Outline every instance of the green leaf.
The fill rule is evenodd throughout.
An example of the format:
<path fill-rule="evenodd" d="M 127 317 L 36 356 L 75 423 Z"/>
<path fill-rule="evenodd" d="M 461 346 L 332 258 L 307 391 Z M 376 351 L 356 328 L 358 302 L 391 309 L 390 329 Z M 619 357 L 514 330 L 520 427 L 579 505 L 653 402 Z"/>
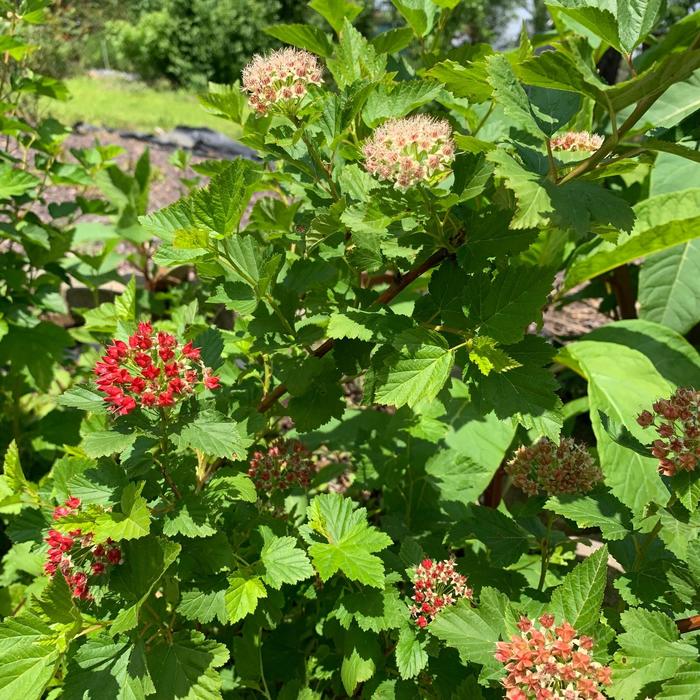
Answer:
<path fill-rule="evenodd" d="M 353 696 L 358 685 L 370 679 L 374 674 L 376 667 L 375 658 L 381 657 L 379 645 L 375 636 L 353 628 L 346 633 L 344 641 L 343 658 L 340 671 L 343 686 L 348 696 Z"/>
<path fill-rule="evenodd" d="M 561 401 L 555 392 L 558 387 L 557 381 L 549 370 L 543 367 L 551 361 L 553 350 L 544 339 L 528 334 L 521 342 L 508 348 L 509 356 L 522 365 L 502 373 L 492 373 L 486 376 L 469 372 L 469 377 L 474 385 L 473 399 L 477 400 L 482 412 L 487 413 L 493 410 L 498 418 L 505 420 L 515 419 L 527 429 L 534 429 L 538 434 L 547 436 L 557 442 L 563 419 L 561 415 Z"/>
<path fill-rule="evenodd" d="M 195 191 L 192 196 L 192 208 L 198 224 L 204 225 L 221 236 L 228 236 L 236 230 L 249 199 L 246 180 L 253 168 L 252 164 L 243 158 L 239 158 L 231 163 L 228 167 L 212 178 L 208 186 L 200 190 Z"/>
<path fill-rule="evenodd" d="M 363 119 L 368 126 L 375 127 L 385 119 L 402 117 L 435 99 L 442 90 L 442 86 L 434 80 L 411 80 L 401 82 L 391 88 L 390 92 L 384 83 L 376 87 L 369 95 L 362 113 Z"/>
<path fill-rule="evenodd" d="M 5 162 L 0 163 L 0 199 L 8 199 L 14 196 L 19 196 L 24 194 L 38 185 L 40 181 L 36 176 L 22 169 L 12 167 L 9 163 Z"/>
<path fill-rule="evenodd" d="M 490 275 L 475 276 L 467 285 L 466 296 L 469 307 L 468 321 L 475 326 L 479 333 L 490 337 L 501 343 L 508 344 L 516 343 L 523 338 L 527 326 L 532 322 L 541 322 L 541 313 L 553 284 L 554 274 L 537 267 L 521 267 L 508 267 L 499 272 L 493 280 Z"/>
<path fill-rule="evenodd" d="M 388 584 L 384 590 L 370 589 L 364 589 L 360 592 L 346 592 L 339 601 L 334 612 L 341 625 L 345 629 L 349 629 L 353 621 L 364 631 L 380 632 L 404 627 L 407 621 L 408 611 L 406 603 L 401 600 L 399 592 L 393 584 Z"/>
<path fill-rule="evenodd" d="M 170 537 L 179 534 L 191 538 L 207 537 L 216 533 L 217 529 L 212 524 L 209 518 L 210 512 L 205 502 L 195 494 L 189 494 L 177 502 L 174 510 L 167 512 L 163 521 L 163 534 Z"/>
<path fill-rule="evenodd" d="M 58 399 L 59 405 L 75 408 L 85 411 L 96 413 L 102 413 L 106 412 L 106 405 L 104 401 L 104 397 L 96 391 L 86 386 L 75 386 L 62 394 Z"/>
<path fill-rule="evenodd" d="M 673 621 L 663 613 L 631 608 L 621 614 L 621 623 L 625 631 L 617 637 L 621 648 L 616 654 L 612 666 L 613 685 L 606 691 L 614 698 L 621 700 L 636 698 L 641 689 L 646 685 L 673 677 L 685 663 L 696 660 L 698 651 L 694 645 L 679 641 L 679 633 Z"/>
<path fill-rule="evenodd" d="M 411 28 L 407 27 L 400 27 L 383 32 L 374 37 L 370 43 L 379 54 L 385 53 L 389 54 L 398 52 L 408 47 L 413 40 L 413 32 Z"/>
<path fill-rule="evenodd" d="M 226 587 L 213 590 L 197 588 L 183 592 L 177 610 L 186 619 L 206 624 L 211 623 L 215 618 L 222 624 L 227 624 L 228 618 L 225 602 Z"/>
<path fill-rule="evenodd" d="M 245 579 L 238 576 L 229 577 L 229 587 L 225 593 L 225 604 L 228 618 L 231 623 L 237 622 L 256 610 L 259 599 L 267 597 L 267 591 L 260 577 L 257 576 L 249 579 Z"/>
<path fill-rule="evenodd" d="M 327 59 L 327 66 L 341 89 L 363 79 L 376 80 L 383 74 L 386 63 L 386 54 L 379 55 L 364 37 L 349 22 L 347 17 L 344 22 L 334 57 Z"/>
<path fill-rule="evenodd" d="M 265 33 L 273 37 L 278 39 L 284 43 L 289 44 L 327 58 L 332 55 L 332 45 L 325 33 L 315 26 L 307 24 L 276 24 L 264 28 Z"/>
<path fill-rule="evenodd" d="M 503 178 L 508 188 L 514 192 L 517 203 L 516 211 L 510 225 L 511 229 L 524 229 L 547 226 L 549 219 L 549 215 L 554 209 L 549 195 L 545 187 L 541 184 L 539 175 L 527 170 L 517 163 L 515 159 L 501 149 L 494 149 L 487 154 L 487 159 L 496 164 L 495 175 Z"/>
<path fill-rule="evenodd" d="M 392 0 L 392 3 L 410 26 L 413 30 L 417 37 L 423 37 L 430 33 L 434 25 L 435 18 L 439 11 L 438 7 L 430 0 Z"/>
<path fill-rule="evenodd" d="M 157 693 L 158 700 L 220 700 L 222 679 L 221 674 L 216 669 L 224 665 L 229 657 L 229 652 L 223 644 L 207 639 L 198 631 L 178 631 L 168 640 L 162 635 L 148 654 L 148 665 Z"/>
<path fill-rule="evenodd" d="M 251 479 L 245 474 L 239 473 L 235 474 L 227 473 L 231 470 L 224 469 L 218 471 L 212 479 L 208 482 L 206 490 L 206 497 L 216 501 L 220 501 L 229 502 L 235 500 L 240 500 L 251 503 L 256 503 L 257 497 L 255 487 Z"/>
<path fill-rule="evenodd" d="M 592 496 L 568 495 L 551 497 L 545 504 L 545 508 L 557 514 L 572 520 L 581 528 L 599 527 L 603 537 L 607 541 L 623 539 L 631 530 L 631 524 L 628 510 L 611 495 L 605 492 L 600 492 Z"/>
<path fill-rule="evenodd" d="M 495 567 L 503 567 L 516 563 L 529 548 L 530 538 L 527 532 L 510 517 L 498 510 L 482 506 L 471 504 L 465 518 L 469 531 L 478 539 L 485 544 L 489 551 L 489 558 Z"/>
<path fill-rule="evenodd" d="M 14 439 L 10 443 L 4 456 L 3 467 L 4 482 L 15 494 L 22 494 L 26 492 L 34 495 L 38 494 L 36 486 L 27 481 L 22 468 L 19 456 L 19 452 Z"/>
<path fill-rule="evenodd" d="M 602 241 L 589 250 L 584 248 L 574 259 L 566 274 L 565 285 L 568 289 L 596 276 L 637 259 L 693 239 L 700 224 L 700 187 L 687 190 L 658 195 L 642 201 L 634 207 L 636 222 L 631 232 L 621 234 L 617 243 Z"/>
<path fill-rule="evenodd" d="M 276 537 L 268 527 L 262 526 L 260 529 L 263 536 L 264 542 L 260 557 L 265 569 L 264 580 L 271 588 L 280 589 L 283 583 L 294 584 L 313 576 L 313 568 L 305 552 L 296 546 L 297 542 L 295 537 Z"/>
<path fill-rule="evenodd" d="M 230 421 L 223 415 L 211 411 L 202 413 L 191 423 L 185 426 L 177 436 L 173 436 L 180 449 L 188 448 L 200 451 L 208 456 L 235 459 L 241 459 L 247 454 L 247 448 L 253 443 L 249 438 L 242 436 L 236 423 Z"/>
<path fill-rule="evenodd" d="M 644 40 L 651 31 L 658 20 L 662 9 L 662 0 L 618 0 L 617 7 L 618 33 L 621 47 L 629 55 Z"/>
<path fill-rule="evenodd" d="M 550 609 L 559 622 L 566 620 L 581 633 L 587 635 L 593 635 L 600 622 L 600 610 L 607 580 L 608 551 L 605 545 L 596 551 L 566 575 L 561 585 L 553 592 Z"/>
<path fill-rule="evenodd" d="M 308 527 L 318 536 L 314 538 L 309 532 L 309 553 L 315 567 L 323 581 L 328 580 L 335 572 L 342 571 L 348 578 L 376 588 L 384 588 L 384 566 L 381 559 L 374 554 L 389 546 L 392 542 L 390 537 L 367 523 L 365 508 L 357 508 L 354 502 L 337 494 L 324 494 L 315 497 L 307 509 Z M 318 535 L 326 540 L 320 542 Z"/>
<path fill-rule="evenodd" d="M 129 639 L 121 638 L 113 639 L 106 635 L 102 634 L 95 637 L 88 637 L 70 659 L 61 697 L 67 700 L 100 700 L 107 697 L 117 700 L 142 700 L 156 691 L 147 668 L 144 647 L 140 640 L 134 645 Z"/>
<path fill-rule="evenodd" d="M 362 6 L 350 0 L 311 0 L 308 5 L 325 18 L 338 35 L 343 29 L 344 20 L 353 21 L 362 10 Z"/>
<path fill-rule="evenodd" d="M 483 665 L 486 669 L 494 670 L 500 665 L 494 658 L 496 644 L 505 626 L 492 620 L 487 620 L 483 612 L 478 608 L 473 608 L 469 600 L 461 599 L 455 605 L 443 610 L 428 626 L 430 633 L 458 651 L 461 661 L 466 664 L 471 662 Z"/>
<path fill-rule="evenodd" d="M 475 103 L 485 102 L 491 98 L 493 89 L 490 83 L 485 58 L 494 52 L 489 45 L 479 45 L 471 58 L 467 60 L 467 66 L 452 60 L 441 61 L 427 71 L 425 76 L 438 80 L 457 97 L 466 98 Z"/>
<path fill-rule="evenodd" d="M 6 618 L 0 625 L 0 696 L 7 698 L 21 698 L 25 700 L 40 700 L 44 695 L 44 691 L 54 674 L 60 655 L 57 645 L 58 636 L 37 616 L 25 614 L 19 617 Z"/>
<path fill-rule="evenodd" d="M 680 667 L 669 680 L 664 682 L 660 693 L 656 695 L 656 700 L 700 700 L 700 663 L 696 662 L 689 662 Z"/>
<path fill-rule="evenodd" d="M 696 301 L 700 296 L 700 237 L 648 257 L 641 266 L 639 278 L 639 317 L 662 324 L 682 334 L 686 333 L 700 321 L 700 309 Z"/>
<path fill-rule="evenodd" d="M 469 359 L 477 365 L 482 374 L 487 375 L 492 371 L 499 373 L 521 366 L 519 362 L 510 357 L 502 348 L 497 347 L 497 343 L 494 339 L 487 336 L 478 336 L 472 340 L 472 343 L 469 349 Z"/>
<path fill-rule="evenodd" d="M 111 455 L 117 453 L 121 453 L 133 445 L 137 437 L 136 433 L 122 433 L 115 430 L 103 430 L 89 433 L 85 438 L 83 443 L 83 447 L 88 457 L 95 458 Z"/>
<path fill-rule="evenodd" d="M 383 362 L 383 367 L 375 369 L 377 375 L 374 398 L 377 403 L 393 405 L 399 407 L 406 404 L 411 408 L 421 401 L 433 399 L 448 380 L 454 361 L 454 354 L 443 337 L 436 332 L 420 329 L 410 329 L 400 334 L 392 345 L 400 349 Z"/>
<path fill-rule="evenodd" d="M 103 542 L 110 538 L 116 541 L 137 539 L 148 535 L 150 528 L 150 513 L 146 500 L 140 495 L 145 482 L 139 484 L 129 483 L 122 492 L 119 511 L 111 511 L 98 515 L 95 520 L 95 527 L 93 533 L 95 542 Z"/>
<path fill-rule="evenodd" d="M 696 70 L 688 79 L 670 86 L 658 99 L 644 115 L 634 128 L 671 128 L 693 113 L 700 109 L 700 70 Z M 685 188 L 691 183 L 686 180 Z"/>
<path fill-rule="evenodd" d="M 618 34 L 617 16 L 607 8 L 599 7 L 581 0 L 551 0 L 548 4 L 557 8 L 558 12 L 580 24 L 596 36 L 622 52 L 623 50 Z"/>
<path fill-rule="evenodd" d="M 137 626 L 141 607 L 147 600 L 166 571 L 176 559 L 181 549 L 180 545 L 160 537 L 151 536 L 140 540 L 122 543 L 122 553 L 123 563 L 116 567 L 111 574 L 110 583 L 128 602 L 117 615 L 112 623 L 110 630 L 114 634 L 130 630 Z"/>
<path fill-rule="evenodd" d="M 530 104 L 529 108 L 536 123 L 540 130 L 550 137 L 571 120 L 579 111 L 581 103 L 581 97 L 578 93 L 536 86 L 530 86 L 525 89 Z"/>
<path fill-rule="evenodd" d="M 568 345 L 558 358 L 584 375 L 589 381 L 590 415 L 597 441 L 599 458 L 606 482 L 615 496 L 635 513 L 639 513 L 648 502 L 666 503 L 669 495 L 659 476 L 657 460 L 643 456 L 616 443 L 608 434 L 600 417 L 599 412 L 624 425 L 634 437 L 645 443 L 650 439 L 636 422 L 637 415 L 660 397 L 671 395 L 671 386 L 658 372 L 653 363 L 639 351 L 621 344 L 584 340 Z"/>
<path fill-rule="evenodd" d="M 532 134 L 542 139 L 543 133 L 532 112 L 527 94 L 518 80 L 505 54 L 494 54 L 486 58 L 489 81 L 493 88 L 493 100 L 502 107 L 505 114 L 516 124 Z"/>
<path fill-rule="evenodd" d="M 413 627 L 405 626 L 401 629 L 395 651 L 397 666 L 401 678 L 405 680 L 415 677 L 426 665 L 428 661 L 428 655 L 425 650 L 426 644 L 426 640 L 419 639 Z"/>

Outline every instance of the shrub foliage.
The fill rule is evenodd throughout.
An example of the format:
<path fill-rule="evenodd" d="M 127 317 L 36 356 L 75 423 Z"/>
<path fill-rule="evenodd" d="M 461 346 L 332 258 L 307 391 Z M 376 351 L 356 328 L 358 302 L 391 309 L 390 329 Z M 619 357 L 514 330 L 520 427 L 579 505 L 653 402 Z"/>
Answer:
<path fill-rule="evenodd" d="M 27 119 L 26 100 L 37 93 L 62 97 L 60 84 L 25 71 L 22 26 L 42 20 L 41 3 L 27 2 L 8 19 L 4 42 L 2 130 L 8 137 L 0 172 L 4 243 L 0 251 L 0 380 L 4 466 L 0 482 L 0 508 L 6 539 L 0 588 L 0 698 L 329 698 L 697 698 L 700 678 L 697 637 L 700 592 L 699 357 L 689 332 L 700 320 L 698 101 L 700 12 L 654 36 L 662 2 L 550 2 L 555 30 L 500 53 L 485 45 L 444 46 L 439 38 L 456 0 L 393 0 L 406 24 L 368 40 L 352 25 L 360 8 L 348 0 L 312 0 L 322 25 L 277 25 L 270 32 L 293 48 L 251 59 L 241 85 L 212 84 L 203 105 L 239 125 L 260 160 L 207 161 L 195 166 L 208 185 L 184 178 L 182 199 L 148 214 L 149 155 L 127 173 L 113 162 L 119 150 L 98 146 L 63 155 L 61 125 Z M 640 318 L 622 318 L 579 336 L 543 329 L 543 310 L 597 297 L 613 315 L 628 316 L 637 289 Z M 613 86 L 599 79 L 595 64 L 610 47 L 622 56 L 627 77 Z M 62 201 L 46 201 L 47 185 L 67 185 Z M 135 273 L 117 295 L 108 293 L 130 270 Z"/>

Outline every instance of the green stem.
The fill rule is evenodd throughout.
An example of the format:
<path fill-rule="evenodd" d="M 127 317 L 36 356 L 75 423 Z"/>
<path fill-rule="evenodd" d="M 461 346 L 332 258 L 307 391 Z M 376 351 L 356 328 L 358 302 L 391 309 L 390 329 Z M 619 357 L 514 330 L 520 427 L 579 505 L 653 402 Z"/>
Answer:
<path fill-rule="evenodd" d="M 546 533 L 541 543 L 541 563 L 540 576 L 537 588 L 538 591 L 542 591 L 544 587 L 546 576 L 548 569 L 551 552 L 550 547 L 550 540 L 554 516 L 554 514 L 548 511 L 547 514 L 546 529 Z"/>

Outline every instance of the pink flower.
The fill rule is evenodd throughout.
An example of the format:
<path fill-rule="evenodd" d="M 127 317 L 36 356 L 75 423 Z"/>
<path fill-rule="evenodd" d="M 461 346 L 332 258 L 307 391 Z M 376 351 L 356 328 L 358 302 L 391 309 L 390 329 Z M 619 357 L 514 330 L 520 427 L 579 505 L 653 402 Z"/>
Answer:
<path fill-rule="evenodd" d="M 586 131 L 579 132 L 566 132 L 563 134 L 555 136 L 550 140 L 550 145 L 553 151 L 582 151 L 593 152 L 599 150 L 604 142 L 604 137 L 597 134 L 592 134 Z"/>
<path fill-rule="evenodd" d="M 461 598 L 472 599 L 472 590 L 467 587 L 467 578 L 456 571 L 454 559 L 439 561 L 425 559 L 414 569 L 414 593 L 413 598 L 414 604 L 410 607 L 411 614 L 415 619 L 417 625 L 422 628 L 428 625 L 441 610 L 454 604 Z"/>
<path fill-rule="evenodd" d="M 421 182 L 434 183 L 445 177 L 451 170 L 451 166 L 454 159 L 454 144 L 452 140 L 452 131 L 449 122 L 422 114 L 418 114 L 407 118 L 389 120 L 376 130 L 363 147 L 366 170 L 380 179 L 391 181 L 397 189 L 405 190 Z"/>
<path fill-rule="evenodd" d="M 576 630 L 566 621 L 555 627 L 553 615 L 545 614 L 540 617 L 540 628 L 523 616 L 518 626 L 522 633 L 512 635 L 509 642 L 496 642 L 495 658 L 504 665 L 506 673 L 501 682 L 506 691 L 506 698 L 521 700 L 536 700 L 560 698 L 568 700 L 605 700 L 600 687 L 611 683 L 611 669 L 595 662 L 587 651 L 592 648 L 592 639 L 584 636 L 579 637 Z"/>
<path fill-rule="evenodd" d="M 307 93 L 309 84 L 322 85 L 322 72 L 315 56 L 308 52 L 290 47 L 286 47 L 266 55 L 255 55 L 250 63 L 243 69 L 242 84 L 244 90 L 249 93 L 250 104 L 259 114 L 264 115 L 277 106 L 292 107 Z"/>
<path fill-rule="evenodd" d="M 587 449 L 570 438 L 564 438 L 558 445 L 547 438 L 542 438 L 530 447 L 521 446 L 507 464 L 505 468 L 507 474 L 513 477 L 513 483 L 530 496 L 534 496 L 541 490 L 550 495 L 577 494 L 589 492 L 602 478 L 602 473 Z"/>

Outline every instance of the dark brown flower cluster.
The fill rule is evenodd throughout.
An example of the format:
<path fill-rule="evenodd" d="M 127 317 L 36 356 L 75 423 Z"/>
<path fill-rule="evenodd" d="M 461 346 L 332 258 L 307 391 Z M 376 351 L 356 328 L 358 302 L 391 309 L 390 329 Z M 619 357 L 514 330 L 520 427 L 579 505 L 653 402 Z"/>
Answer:
<path fill-rule="evenodd" d="M 505 697 L 509 700 L 605 700 L 600 687 L 611 683 L 611 668 L 592 660 L 593 639 L 579 634 L 566 620 L 560 626 L 554 626 L 554 617 L 548 613 L 539 617 L 539 626 L 526 617 L 521 617 L 518 624 L 521 634 L 513 634 L 509 642 L 497 642 L 496 660 L 504 664 L 507 674 L 501 681 L 506 691 Z"/>
<path fill-rule="evenodd" d="M 86 601 L 92 598 L 89 588 L 92 581 L 106 573 L 109 567 L 122 563 L 122 555 L 120 547 L 109 538 L 105 544 L 94 544 L 92 533 L 82 533 L 80 529 L 72 530 L 66 535 L 52 528 L 45 539 L 49 546 L 47 560 L 44 566 L 45 573 L 51 577 L 59 570 L 62 574 L 71 590 L 72 596 Z M 80 506 L 80 499 L 71 496 L 64 504 L 54 509 L 53 519 L 58 520 L 64 516 L 76 513 Z"/>
<path fill-rule="evenodd" d="M 700 460 L 700 392 L 689 388 L 679 388 L 668 400 L 660 399 L 653 404 L 652 411 L 645 410 L 637 417 L 637 422 L 645 429 L 653 426 L 659 436 L 652 444 L 652 453 L 659 461 L 659 472 L 666 476 L 673 476 L 679 471 L 694 471 Z"/>
<path fill-rule="evenodd" d="M 427 626 L 441 610 L 454 604 L 461 598 L 472 598 L 473 592 L 467 585 L 467 578 L 456 571 L 454 559 L 439 561 L 424 559 L 415 569 L 413 604 L 410 609 L 411 614 L 414 618 L 418 627 L 423 628 Z"/>
<path fill-rule="evenodd" d="M 212 369 L 204 365 L 200 358 L 200 350 L 190 342 L 180 345 L 173 335 L 163 332 L 155 333 L 150 323 L 138 323 L 138 331 L 128 338 L 128 344 L 120 340 L 114 340 L 94 369 L 98 388 L 106 395 L 104 400 L 115 414 L 126 415 L 139 406 L 167 408 L 172 406 L 180 399 L 194 392 L 198 383 L 212 390 L 219 387 L 219 377 L 213 375 Z"/>
<path fill-rule="evenodd" d="M 542 491 L 550 495 L 580 494 L 589 492 L 603 477 L 599 467 L 584 445 L 577 444 L 572 438 L 563 438 L 558 445 L 544 437 L 530 447 L 521 446 L 506 466 L 506 471 L 513 479 L 514 484 L 532 497 Z"/>
<path fill-rule="evenodd" d="M 248 474 L 253 481 L 258 491 L 271 495 L 276 492 L 285 492 L 295 486 L 308 487 L 314 473 L 314 464 L 309 450 L 300 442 L 296 440 L 286 440 L 280 439 L 271 444 L 266 451 L 256 451 L 249 463 Z"/>

